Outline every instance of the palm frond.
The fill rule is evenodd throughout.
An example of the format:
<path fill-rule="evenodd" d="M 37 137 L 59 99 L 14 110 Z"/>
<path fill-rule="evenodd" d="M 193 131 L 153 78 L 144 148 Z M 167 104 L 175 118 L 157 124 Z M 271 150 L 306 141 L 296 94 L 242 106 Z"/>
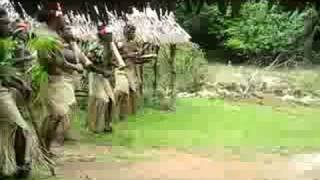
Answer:
<path fill-rule="evenodd" d="M 32 88 L 34 93 L 33 99 L 33 103 L 37 104 L 41 103 L 42 99 L 42 93 L 41 88 L 45 86 L 48 82 L 48 74 L 44 67 L 39 64 L 35 64 L 32 68 L 31 74 L 32 78 Z"/>
<path fill-rule="evenodd" d="M 27 45 L 28 48 L 33 51 L 41 52 L 52 53 L 62 49 L 63 48 L 63 44 L 56 37 L 50 36 L 43 36 L 39 35 L 41 36 L 37 36 L 29 41 Z"/>
<path fill-rule="evenodd" d="M 36 34 L 36 36 L 28 41 L 27 46 L 28 49 L 33 52 L 36 52 L 38 56 L 37 55 L 38 61 L 34 64 L 31 69 L 32 82 L 32 86 L 34 93 L 33 102 L 36 103 L 41 103 L 42 96 L 41 89 L 43 86 L 47 84 L 48 78 L 47 67 L 48 69 L 48 62 L 53 58 L 55 58 L 54 54 L 57 54 L 57 52 L 61 52 L 63 48 L 63 44 L 62 43 L 57 37 L 48 35 Z"/>

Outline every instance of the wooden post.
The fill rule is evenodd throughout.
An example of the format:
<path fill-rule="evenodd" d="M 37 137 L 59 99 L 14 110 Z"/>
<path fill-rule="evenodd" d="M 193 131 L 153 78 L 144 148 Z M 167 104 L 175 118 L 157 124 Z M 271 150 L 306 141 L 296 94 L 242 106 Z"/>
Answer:
<path fill-rule="evenodd" d="M 153 66 L 154 76 L 153 89 L 153 93 L 154 103 L 156 103 L 157 96 L 158 80 L 158 58 L 160 47 L 156 47 L 156 51 L 157 57 L 155 59 Z"/>
<path fill-rule="evenodd" d="M 170 44 L 170 54 L 169 61 L 170 77 L 169 84 L 170 92 L 169 97 L 170 95 L 170 108 L 171 110 L 175 110 L 176 102 L 176 74 L 175 59 L 177 47 L 176 44 Z"/>
<path fill-rule="evenodd" d="M 141 87 L 140 88 L 141 92 L 140 92 L 143 97 L 144 92 L 143 94 L 144 90 L 144 65 L 142 64 L 140 64 L 139 67 L 141 82 Z"/>

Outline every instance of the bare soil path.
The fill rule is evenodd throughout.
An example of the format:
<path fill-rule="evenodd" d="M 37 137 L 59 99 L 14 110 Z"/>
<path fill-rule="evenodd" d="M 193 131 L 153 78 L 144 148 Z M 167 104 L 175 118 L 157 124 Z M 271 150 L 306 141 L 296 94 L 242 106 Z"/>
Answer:
<path fill-rule="evenodd" d="M 110 147 L 102 146 L 95 147 L 91 145 L 72 145 L 65 149 L 63 157 L 59 159 L 58 175 L 65 180 L 311 180 L 320 179 L 320 155 L 310 156 L 303 155 L 283 156 L 276 154 L 256 153 L 246 150 L 246 154 L 236 153 L 224 150 L 216 150 L 209 152 L 188 152 L 171 149 L 153 149 L 138 152 L 134 152 L 124 148 L 119 151 L 119 149 L 114 150 Z"/>

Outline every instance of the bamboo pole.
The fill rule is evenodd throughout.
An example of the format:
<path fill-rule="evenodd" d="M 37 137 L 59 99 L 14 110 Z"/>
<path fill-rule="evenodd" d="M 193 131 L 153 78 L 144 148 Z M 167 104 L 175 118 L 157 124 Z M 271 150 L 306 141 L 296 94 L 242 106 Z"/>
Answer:
<path fill-rule="evenodd" d="M 170 78 L 169 82 L 170 94 L 169 92 L 170 100 L 170 108 L 171 110 L 175 110 L 176 106 L 176 73 L 175 60 L 177 47 L 176 44 L 170 44 L 170 55 L 169 60 Z"/>

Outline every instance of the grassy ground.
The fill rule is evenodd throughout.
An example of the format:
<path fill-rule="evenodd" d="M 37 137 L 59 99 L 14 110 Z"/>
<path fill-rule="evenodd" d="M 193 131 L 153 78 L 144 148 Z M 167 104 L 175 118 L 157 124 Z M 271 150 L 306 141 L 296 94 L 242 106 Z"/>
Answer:
<path fill-rule="evenodd" d="M 186 150 L 209 150 L 212 148 L 232 148 L 232 150 L 251 148 L 258 148 L 263 151 L 279 153 L 279 151 L 285 150 L 294 153 L 297 151 L 316 150 L 320 150 L 320 127 L 319 118 L 320 109 L 312 108 L 289 106 L 262 106 L 254 104 L 235 102 L 228 102 L 221 100 L 195 99 L 179 99 L 177 103 L 177 112 L 163 112 L 147 108 L 136 116 L 128 119 L 129 121 L 119 122 L 114 125 L 115 129 L 113 135 L 96 135 L 87 131 L 84 127 L 85 113 L 80 113 L 80 121 L 75 122 L 75 129 L 80 129 L 82 138 L 79 146 L 65 146 L 64 153 L 68 154 L 69 149 L 71 154 L 80 151 L 86 151 L 81 154 L 92 154 L 96 145 L 118 147 L 107 153 L 97 154 L 96 161 L 111 162 L 115 160 L 135 161 L 146 158 L 144 155 L 139 156 L 140 150 L 162 147 L 167 148 L 174 148 Z M 47 180 L 57 180 L 60 178 L 51 178 Z M 47 179 L 43 178 L 36 177 L 36 179 Z"/>
<path fill-rule="evenodd" d="M 84 137 L 83 141 L 99 144 L 110 144 L 137 148 L 156 147 L 193 148 L 228 147 L 258 147 L 271 150 L 280 146 L 291 150 L 298 149 L 306 149 L 320 148 L 320 129 L 319 116 L 320 110 L 300 107 L 282 107 L 262 106 L 250 104 L 225 102 L 221 100 L 191 99 L 184 99 L 178 101 L 176 113 L 162 112 L 150 109 L 146 109 L 135 117 L 131 117 L 127 122 L 121 122 L 116 124 L 114 134 L 109 136 L 101 135 L 94 135 L 83 130 Z"/>

